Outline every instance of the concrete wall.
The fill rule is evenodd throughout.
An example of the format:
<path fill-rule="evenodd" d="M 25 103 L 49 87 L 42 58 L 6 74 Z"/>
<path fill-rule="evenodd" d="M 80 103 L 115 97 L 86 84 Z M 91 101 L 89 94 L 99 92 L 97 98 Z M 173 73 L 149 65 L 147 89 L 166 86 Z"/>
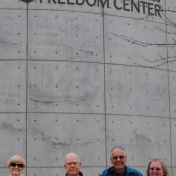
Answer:
<path fill-rule="evenodd" d="M 8 170 L 5 165 L 7 160 L 16 153 L 23 156 L 27 162 L 27 168 L 23 175 L 36 176 L 56 176 L 66 174 L 63 168 L 64 156 L 69 152 L 76 152 L 80 157 L 83 164 L 82 170 L 85 176 L 100 174 L 109 164 L 109 151 L 116 145 L 124 147 L 128 156 L 128 165 L 140 170 L 145 175 L 146 168 L 149 160 L 155 157 L 163 158 L 169 168 L 171 175 L 176 174 L 176 136 L 176 63 L 174 62 L 155 67 L 156 63 L 152 63 L 145 60 L 153 61 L 160 57 L 168 57 L 176 55 L 175 48 L 160 47 L 154 46 L 144 47 L 132 44 L 114 35 L 121 35 L 148 43 L 160 43 L 173 42 L 174 34 L 167 35 L 160 30 L 156 29 L 157 25 L 160 29 L 174 31 L 175 29 L 157 16 L 146 18 L 146 14 L 115 9 L 113 2 L 110 0 L 110 8 L 103 8 L 96 5 L 91 7 L 86 4 L 80 5 L 59 4 L 52 2 L 35 0 L 28 4 L 18 0 L 0 0 L 0 7 L 0 128 L 0 176 L 8 175 Z M 172 0 L 160 0 L 163 8 L 175 10 L 176 2 Z M 174 13 L 166 12 L 167 16 L 172 20 L 176 20 Z M 122 6 L 122 3 L 118 2 L 118 6 Z M 146 0 L 146 2 L 157 3 Z M 92 4 L 93 0 L 89 0 Z"/>

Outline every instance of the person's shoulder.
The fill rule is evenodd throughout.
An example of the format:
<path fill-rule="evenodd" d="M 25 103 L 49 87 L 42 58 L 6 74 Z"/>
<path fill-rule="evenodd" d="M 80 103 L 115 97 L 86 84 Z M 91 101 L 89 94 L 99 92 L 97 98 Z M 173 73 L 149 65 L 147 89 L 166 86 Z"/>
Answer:
<path fill-rule="evenodd" d="M 83 176 L 83 174 L 80 170 L 79 175 L 79 176 Z"/>
<path fill-rule="evenodd" d="M 99 175 L 102 176 L 107 176 L 107 175 L 112 168 L 113 167 L 111 167 L 106 169 Z"/>
<path fill-rule="evenodd" d="M 133 175 L 138 176 L 143 176 L 139 171 L 133 168 L 126 166 L 127 170 L 127 174 L 133 173 Z"/>

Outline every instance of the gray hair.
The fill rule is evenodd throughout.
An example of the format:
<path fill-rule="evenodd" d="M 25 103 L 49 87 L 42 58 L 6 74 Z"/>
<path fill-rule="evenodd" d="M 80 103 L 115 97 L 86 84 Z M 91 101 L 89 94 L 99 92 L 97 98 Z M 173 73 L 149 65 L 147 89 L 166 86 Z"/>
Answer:
<path fill-rule="evenodd" d="M 67 155 L 66 153 L 65 160 L 65 164 L 67 159 L 69 156 L 76 156 L 78 160 L 79 163 L 80 161 L 79 156 L 77 154 L 73 153 L 68 153 Z"/>
<path fill-rule="evenodd" d="M 115 149 L 119 149 L 123 151 L 125 156 L 125 150 L 121 147 L 117 146 L 113 148 L 112 147 L 110 154 L 112 157 L 112 153 Z"/>

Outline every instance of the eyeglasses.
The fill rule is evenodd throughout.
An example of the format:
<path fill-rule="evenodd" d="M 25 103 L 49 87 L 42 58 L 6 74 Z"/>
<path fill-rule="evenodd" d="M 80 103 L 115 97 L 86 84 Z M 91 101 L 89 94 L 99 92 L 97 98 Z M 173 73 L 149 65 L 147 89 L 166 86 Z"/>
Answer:
<path fill-rule="evenodd" d="M 162 169 L 160 168 L 151 168 L 148 170 L 155 171 L 153 170 L 159 171 Z"/>
<path fill-rule="evenodd" d="M 122 158 L 123 160 L 125 156 L 121 155 L 123 156 L 117 156 L 111 157 L 115 160 L 117 160 L 119 157 L 120 161 Z"/>
<path fill-rule="evenodd" d="M 25 166 L 22 164 L 10 163 L 11 168 L 12 167 L 16 167 L 17 166 L 19 168 L 23 168 Z"/>
<path fill-rule="evenodd" d="M 71 163 L 66 163 L 66 165 L 70 166 L 74 165 L 72 166 L 75 166 L 79 164 L 79 162 L 69 162 Z"/>

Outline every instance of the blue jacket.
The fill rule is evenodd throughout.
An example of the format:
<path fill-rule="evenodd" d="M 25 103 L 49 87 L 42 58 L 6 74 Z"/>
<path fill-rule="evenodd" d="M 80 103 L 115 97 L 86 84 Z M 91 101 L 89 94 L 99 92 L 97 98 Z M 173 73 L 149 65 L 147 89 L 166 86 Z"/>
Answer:
<path fill-rule="evenodd" d="M 127 166 L 125 166 L 125 168 L 126 176 L 143 176 L 138 170 L 131 168 Z M 113 167 L 111 167 L 107 169 L 103 171 L 103 173 L 99 176 L 109 176 L 109 173 L 112 168 Z"/>

